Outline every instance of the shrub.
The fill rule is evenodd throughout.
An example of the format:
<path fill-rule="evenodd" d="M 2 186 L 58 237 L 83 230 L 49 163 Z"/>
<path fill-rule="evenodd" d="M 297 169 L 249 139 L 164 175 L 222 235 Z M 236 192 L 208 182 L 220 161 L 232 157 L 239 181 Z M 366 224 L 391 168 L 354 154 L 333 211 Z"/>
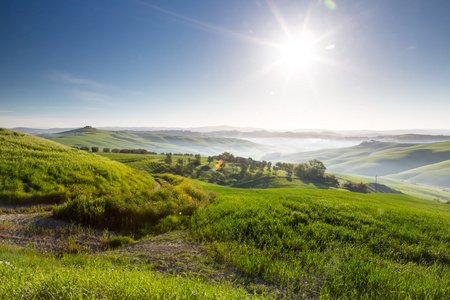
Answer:
<path fill-rule="evenodd" d="M 116 236 L 108 239 L 105 246 L 106 249 L 115 249 L 128 244 L 134 243 L 135 241 L 132 237 L 128 236 Z"/>
<path fill-rule="evenodd" d="M 182 218 L 188 218 L 192 215 L 199 209 L 209 204 L 214 196 L 212 192 L 207 192 L 193 185 L 191 181 L 185 178 L 173 175 L 166 174 L 159 176 L 158 181 L 162 183 L 162 188 L 153 193 L 143 193 L 139 195 L 127 196 L 106 196 L 97 198 L 81 196 L 67 202 L 63 205 L 59 207 L 55 207 L 53 211 L 55 217 L 84 225 L 103 229 L 107 228 L 113 230 L 121 229 L 137 231 L 143 228 L 156 226 L 161 220 L 171 216 L 181 216 L 180 220 L 185 220 Z M 156 231 L 160 231 L 171 228 L 176 225 L 186 224 L 184 221 L 179 224 L 170 224 L 169 220 L 175 220 L 170 218 L 163 221 Z"/>

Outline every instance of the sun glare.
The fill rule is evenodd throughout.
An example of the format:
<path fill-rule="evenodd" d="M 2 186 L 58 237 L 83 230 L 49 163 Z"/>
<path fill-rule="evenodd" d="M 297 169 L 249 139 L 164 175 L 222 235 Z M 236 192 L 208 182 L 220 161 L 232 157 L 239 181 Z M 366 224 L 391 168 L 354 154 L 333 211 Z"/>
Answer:
<path fill-rule="evenodd" d="M 279 59 L 282 64 L 290 68 L 294 67 L 304 67 L 310 63 L 313 57 L 312 44 L 305 38 L 302 37 L 297 39 L 293 39 L 280 48 L 279 55 Z"/>

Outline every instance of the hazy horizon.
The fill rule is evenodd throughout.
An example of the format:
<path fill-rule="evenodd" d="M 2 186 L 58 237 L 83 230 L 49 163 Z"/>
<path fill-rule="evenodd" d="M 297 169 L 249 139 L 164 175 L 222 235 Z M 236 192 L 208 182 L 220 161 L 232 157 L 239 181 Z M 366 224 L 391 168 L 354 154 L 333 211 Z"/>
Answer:
<path fill-rule="evenodd" d="M 65 128 L 89 125 L 96 127 L 173 127 L 190 128 L 226 124 L 275 130 L 318 129 L 333 130 L 362 130 L 449 129 L 450 61 L 447 50 L 450 46 L 450 36 L 446 30 L 450 16 L 450 3 L 446 1 L 358 1 L 322 0 L 318 1 L 268 0 L 214 2 L 203 0 L 190 3 L 183 1 L 160 2 L 150 0 L 110 2 L 106 1 L 7 1 L 0 2 L 0 55 L 0 126 L 9 128 L 20 127 Z"/>
<path fill-rule="evenodd" d="M 191 127 L 165 126 L 95 126 L 83 124 L 78 126 L 58 127 L 22 126 L 3 127 L 8 129 L 25 128 L 42 130 L 61 129 L 78 129 L 87 126 L 103 130 L 111 130 L 115 129 L 122 130 L 135 130 L 158 131 L 158 130 L 165 131 L 185 130 L 195 132 L 233 131 L 250 132 L 258 131 L 279 132 L 295 132 L 299 133 L 303 132 L 322 133 L 328 132 L 345 133 L 351 134 L 352 133 L 365 133 L 369 134 L 378 133 L 385 134 L 383 133 L 404 134 L 420 134 L 443 135 L 450 134 L 450 129 L 440 128 L 427 129 L 423 128 L 415 128 L 403 129 L 395 128 L 382 130 L 372 129 L 359 129 L 337 130 L 329 128 L 304 128 L 282 129 L 277 129 L 257 127 L 244 127 L 228 125 L 216 125 Z"/>

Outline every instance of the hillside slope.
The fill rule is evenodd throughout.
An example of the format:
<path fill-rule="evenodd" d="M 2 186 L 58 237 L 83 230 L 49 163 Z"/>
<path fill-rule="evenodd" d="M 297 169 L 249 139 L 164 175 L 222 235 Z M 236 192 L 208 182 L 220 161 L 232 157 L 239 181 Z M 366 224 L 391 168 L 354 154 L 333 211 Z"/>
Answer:
<path fill-rule="evenodd" d="M 14 204 L 22 202 L 46 202 L 57 203 L 78 195 L 102 195 L 131 194 L 140 191 L 152 190 L 155 185 L 154 179 L 150 176 L 141 173 L 124 165 L 99 156 L 67 147 L 49 140 L 0 128 L 0 201 L 4 204 Z"/>
<path fill-rule="evenodd" d="M 92 128 L 88 129 L 83 128 L 45 136 L 49 139 L 67 146 L 81 146 L 105 148 L 132 149 L 144 149 L 158 153 L 162 152 L 166 153 L 170 152 L 181 153 L 191 153 L 205 155 L 214 155 L 228 151 L 238 155 L 252 155 L 256 157 L 268 152 L 270 147 L 239 139 L 231 138 L 201 137 L 196 137 L 165 135 L 154 134 L 143 132 L 107 131 Z"/>
<path fill-rule="evenodd" d="M 450 159 L 445 161 L 428 165 L 403 172 L 396 174 L 388 176 L 388 177 L 393 179 L 400 180 L 408 182 L 413 183 L 419 182 L 423 184 L 438 186 L 449 188 L 450 186 Z"/>
<path fill-rule="evenodd" d="M 294 162 L 305 161 L 316 158 L 324 162 L 327 166 L 328 170 L 334 172 L 372 176 L 376 175 L 383 176 L 389 175 L 389 177 L 404 180 L 410 180 L 419 183 L 443 187 L 450 187 L 450 180 L 444 180 L 450 177 L 450 168 L 447 167 L 450 163 L 450 142 L 422 144 L 416 144 L 373 142 L 364 142 L 359 145 L 351 147 L 293 154 L 281 157 L 280 160 Z"/>

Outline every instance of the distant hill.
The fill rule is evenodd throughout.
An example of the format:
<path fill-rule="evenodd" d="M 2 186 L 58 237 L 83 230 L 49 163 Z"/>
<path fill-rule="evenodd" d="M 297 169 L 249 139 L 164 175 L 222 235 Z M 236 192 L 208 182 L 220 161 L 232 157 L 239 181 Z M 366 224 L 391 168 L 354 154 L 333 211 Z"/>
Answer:
<path fill-rule="evenodd" d="M 92 196 L 130 194 L 153 190 L 155 183 L 153 178 L 119 163 L 100 156 L 67 147 L 52 141 L 26 134 L 0 128 L 0 204 L 39 203 L 59 203 L 79 195 Z"/>
<path fill-rule="evenodd" d="M 16 128 L 12 128 L 11 130 L 29 134 L 37 136 L 42 135 L 57 133 L 71 130 L 76 128 L 52 128 L 48 129 L 34 128 L 22 127 L 18 127 Z"/>
<path fill-rule="evenodd" d="M 420 143 L 441 142 L 450 141 L 450 130 L 425 130 L 421 129 L 405 130 L 377 131 L 369 130 L 339 131 L 324 129 L 307 129 L 285 130 L 273 130 L 250 127 L 238 127 L 222 125 L 223 126 L 211 126 L 187 128 L 179 127 L 100 127 L 97 129 L 108 131 L 126 131 L 132 133 L 146 133 L 164 135 L 186 136 L 197 137 L 222 137 L 246 139 L 261 138 L 322 139 L 335 140 L 350 140 L 361 141 L 373 139 L 380 141 L 393 142 Z M 54 128 L 46 129 L 19 127 L 12 130 L 45 137 L 53 133 L 63 132 L 75 129 L 76 128 Z"/>
<path fill-rule="evenodd" d="M 143 132 L 107 131 L 90 128 L 84 128 L 48 135 L 45 137 L 67 146 L 81 146 L 105 148 L 132 149 L 144 149 L 158 153 L 165 152 L 202 154 L 206 156 L 211 155 L 216 155 L 227 151 L 237 155 L 258 157 L 266 153 L 272 151 L 270 147 L 239 139 L 229 138 L 203 137 L 193 137 L 155 134 Z"/>
<path fill-rule="evenodd" d="M 437 186 L 448 188 L 450 188 L 450 159 L 442 162 L 431 164 L 421 167 L 405 171 L 397 174 L 391 175 L 388 177 L 393 179 L 405 181 L 413 184 L 418 183 Z"/>
<path fill-rule="evenodd" d="M 370 142 L 364 142 L 359 145 L 351 147 L 308 152 L 280 156 L 279 161 L 296 162 L 307 161 L 314 158 L 323 161 L 327 167 L 328 171 L 334 172 L 372 176 L 378 175 L 391 177 L 394 179 L 413 181 L 417 183 L 437 186 L 446 188 L 450 187 L 450 146 L 450 142 L 418 144 L 377 142 L 374 141 Z"/>

